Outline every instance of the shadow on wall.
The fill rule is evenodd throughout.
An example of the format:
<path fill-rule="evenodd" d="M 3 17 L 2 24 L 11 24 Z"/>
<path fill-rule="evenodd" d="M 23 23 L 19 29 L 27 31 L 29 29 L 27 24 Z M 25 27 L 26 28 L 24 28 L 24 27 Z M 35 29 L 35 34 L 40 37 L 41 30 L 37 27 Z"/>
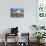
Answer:
<path fill-rule="evenodd" d="M 11 32 L 11 28 L 8 28 L 7 30 L 6 28 L 2 34 L 9 33 Z"/>

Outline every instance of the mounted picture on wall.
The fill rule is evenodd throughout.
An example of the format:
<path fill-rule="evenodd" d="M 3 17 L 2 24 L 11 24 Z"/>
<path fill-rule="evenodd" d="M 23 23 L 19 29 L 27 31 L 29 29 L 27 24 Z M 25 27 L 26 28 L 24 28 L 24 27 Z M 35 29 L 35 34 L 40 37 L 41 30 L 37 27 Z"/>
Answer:
<path fill-rule="evenodd" d="M 11 8 L 10 11 L 10 16 L 13 17 L 24 17 L 24 8 Z"/>
<path fill-rule="evenodd" d="M 46 0 L 37 0 L 37 14 L 39 18 L 44 18 L 45 17 L 46 19 Z"/>

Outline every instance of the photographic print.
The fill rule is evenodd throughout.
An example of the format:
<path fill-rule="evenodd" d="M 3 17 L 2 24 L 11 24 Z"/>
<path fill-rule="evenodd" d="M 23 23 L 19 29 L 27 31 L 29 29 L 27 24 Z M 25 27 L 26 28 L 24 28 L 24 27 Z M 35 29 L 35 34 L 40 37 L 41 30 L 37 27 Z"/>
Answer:
<path fill-rule="evenodd" d="M 10 10 L 11 14 L 10 12 L 11 16 L 12 17 L 24 17 L 24 8 L 11 8 Z"/>

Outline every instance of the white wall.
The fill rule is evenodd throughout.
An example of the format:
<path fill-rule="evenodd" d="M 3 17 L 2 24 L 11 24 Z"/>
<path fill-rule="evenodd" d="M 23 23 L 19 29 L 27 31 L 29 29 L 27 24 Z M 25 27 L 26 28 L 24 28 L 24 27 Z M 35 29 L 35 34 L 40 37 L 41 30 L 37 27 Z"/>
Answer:
<path fill-rule="evenodd" d="M 36 24 L 36 0 L 0 0 L 0 34 L 4 33 L 8 28 L 14 27 L 18 26 L 19 27 L 19 31 L 22 32 L 30 32 L 30 35 L 33 35 L 31 33 L 32 31 L 30 27 L 32 24 Z M 16 8 L 24 8 L 24 18 L 11 18 L 10 15 L 10 8 L 13 8 L 11 7 Z"/>

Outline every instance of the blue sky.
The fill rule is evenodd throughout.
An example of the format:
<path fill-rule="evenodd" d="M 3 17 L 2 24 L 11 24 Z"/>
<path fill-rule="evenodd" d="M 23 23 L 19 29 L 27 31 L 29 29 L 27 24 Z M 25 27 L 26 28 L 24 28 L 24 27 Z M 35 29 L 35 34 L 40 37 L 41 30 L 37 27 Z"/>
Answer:
<path fill-rule="evenodd" d="M 14 12 L 19 11 L 24 12 L 24 8 L 11 8 L 11 12 Z"/>

